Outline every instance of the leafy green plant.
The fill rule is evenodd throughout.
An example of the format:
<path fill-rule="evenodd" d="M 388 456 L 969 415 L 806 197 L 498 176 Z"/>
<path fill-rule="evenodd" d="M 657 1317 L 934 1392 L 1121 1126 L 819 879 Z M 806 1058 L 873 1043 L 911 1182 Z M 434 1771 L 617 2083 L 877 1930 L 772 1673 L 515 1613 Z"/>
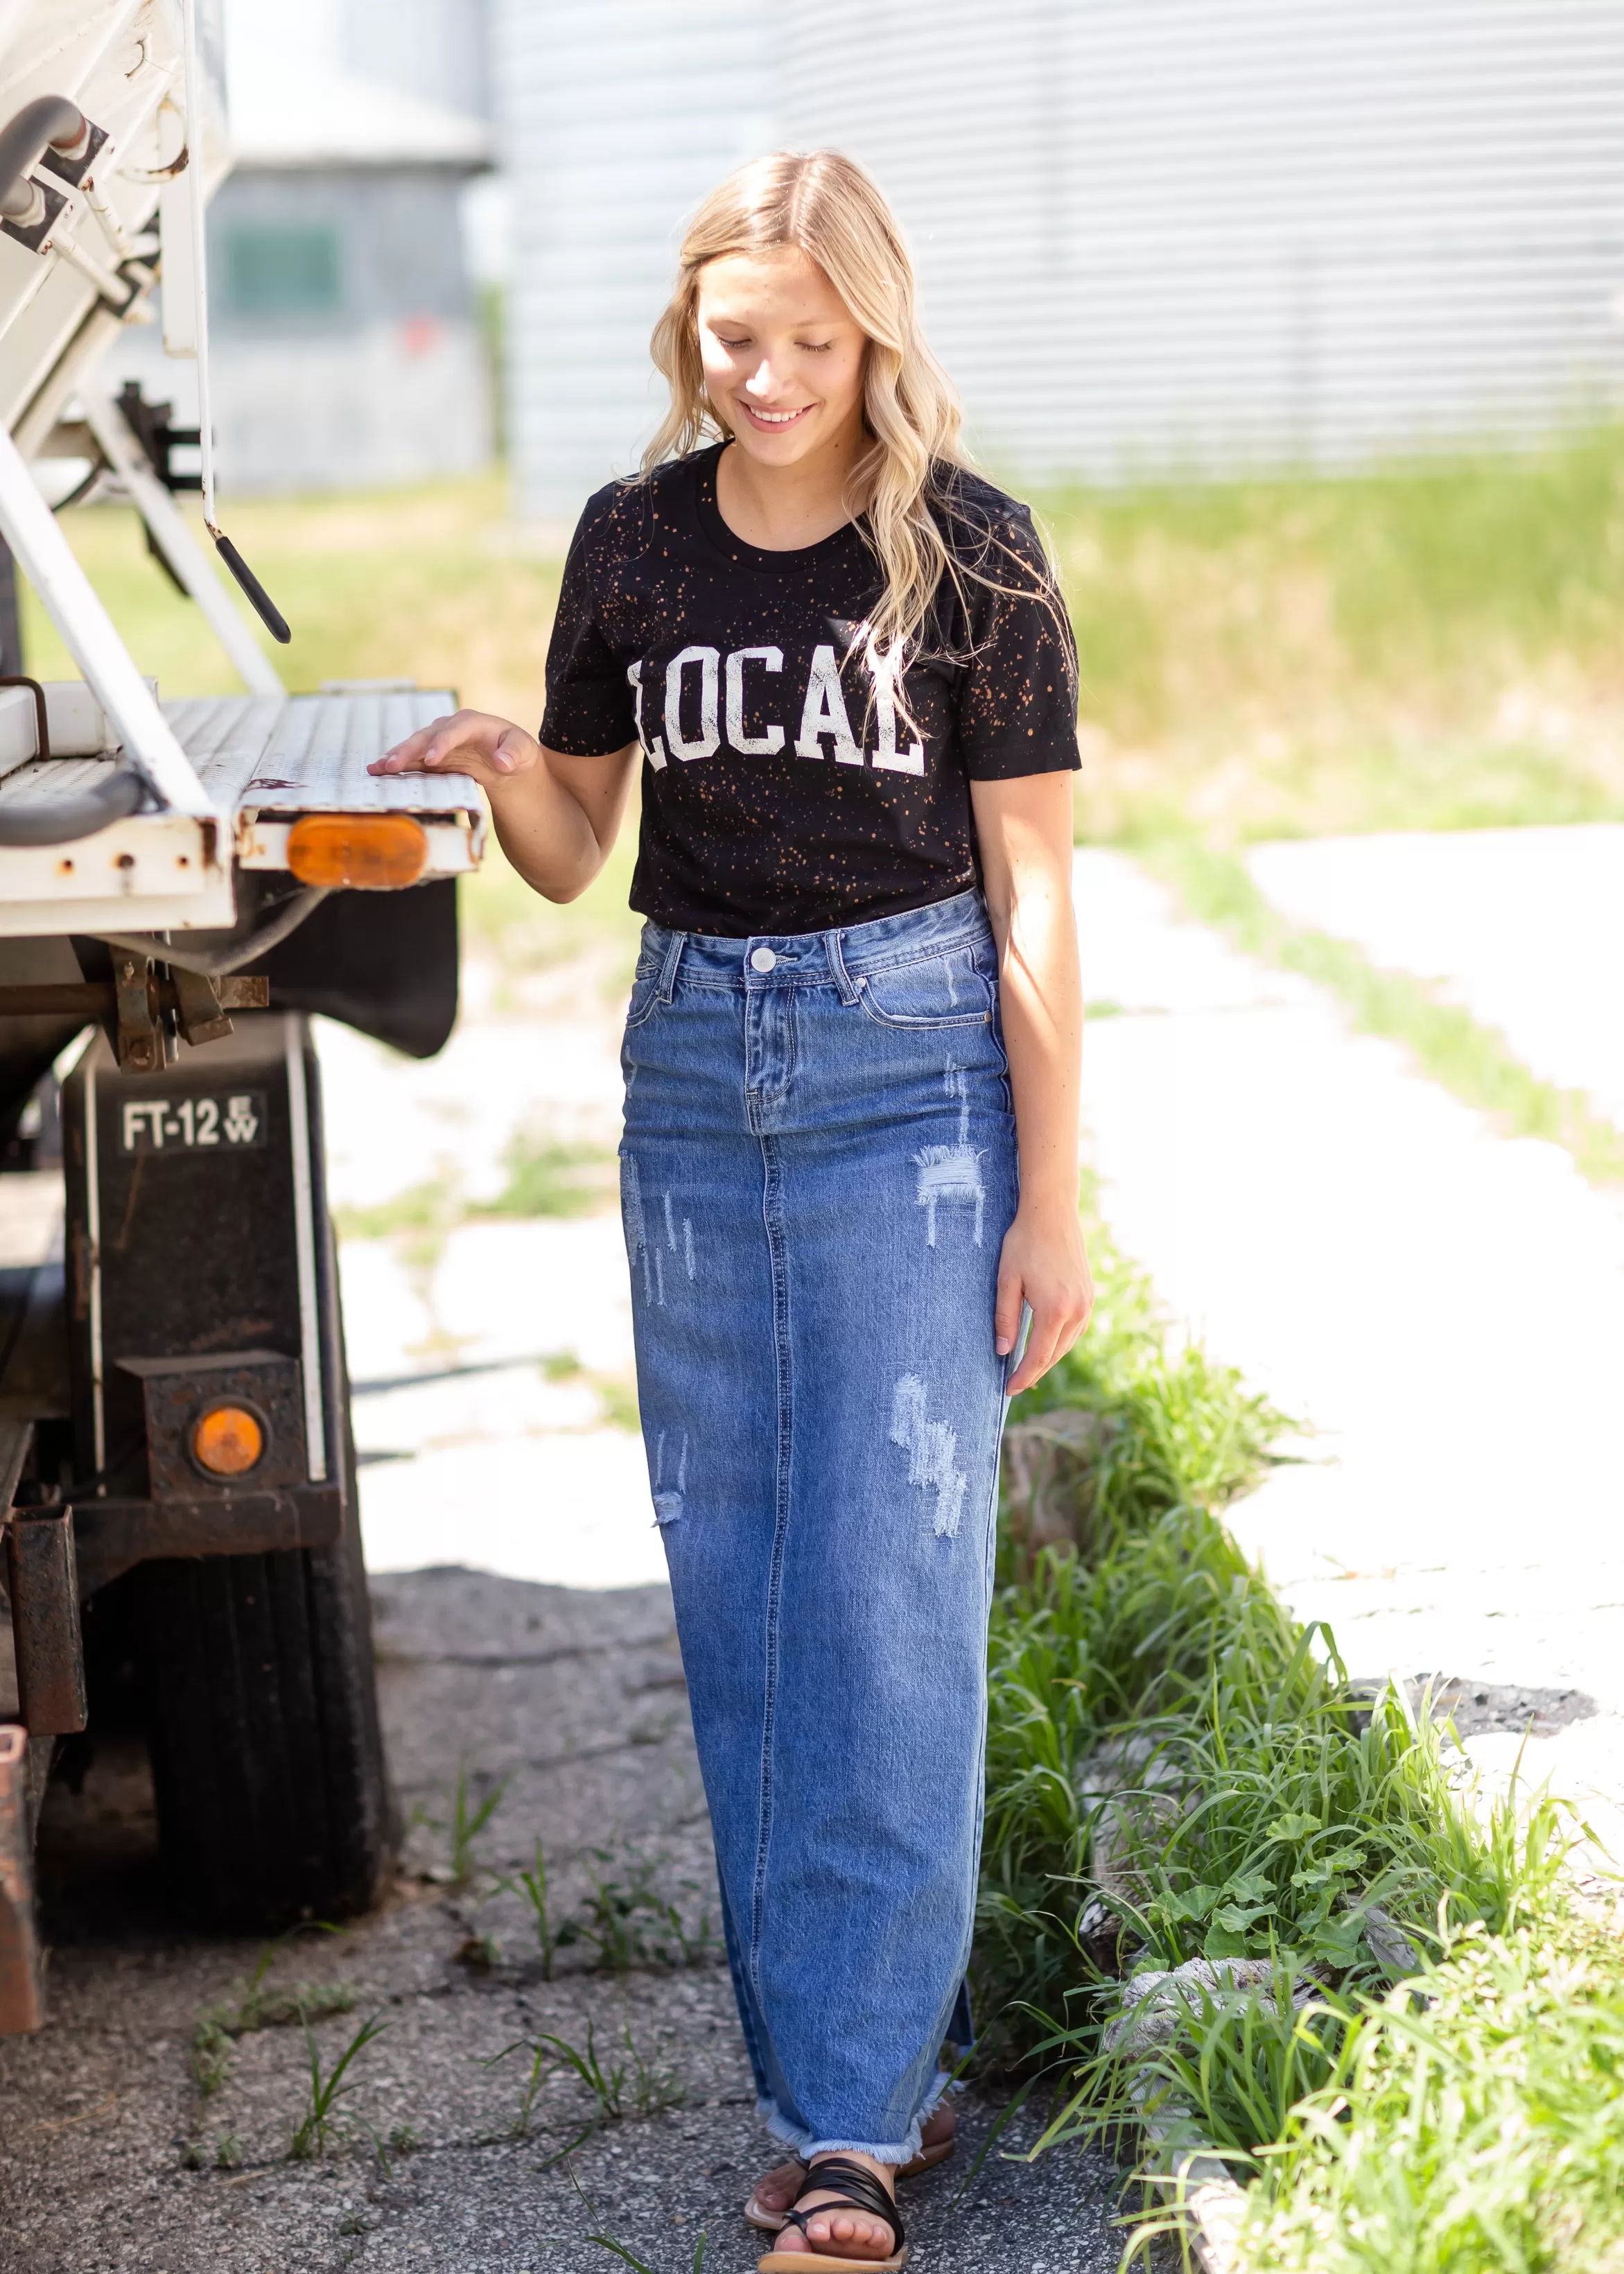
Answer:
<path fill-rule="evenodd" d="M 518 2040 L 490 2057 L 485 2066 L 496 2067 L 516 2052 L 526 2051 L 532 2054 L 530 2069 L 522 2089 L 518 2108 L 508 2129 L 510 2137 L 522 2140 L 529 2136 L 532 2123 L 535 2103 L 542 2085 L 553 2065 L 545 2043 L 530 2040 Z"/>
<path fill-rule="evenodd" d="M 578 1938 L 578 1928 L 572 1920 L 556 1921 L 552 1913 L 547 1870 L 541 1841 L 536 1840 L 532 1869 L 500 1880 L 498 1890 L 519 1894 L 530 1909 L 545 1979 L 553 1980 L 557 1951 Z"/>
<path fill-rule="evenodd" d="M 320 1984 L 300 1980 L 289 1985 L 273 1984 L 269 1978 L 275 1962 L 292 1938 L 305 1932 L 337 1933 L 342 1931 L 324 1922 L 304 1922 L 261 1945 L 251 1977 L 234 1985 L 236 1994 L 201 2009 L 195 2027 L 192 2053 L 192 2075 L 200 2097 L 207 2102 L 223 2086 L 235 2040 L 243 2035 L 352 2010 L 358 1994 L 356 1986 L 346 1979 Z"/>
<path fill-rule="evenodd" d="M 1498 1807 L 1485 1822 L 1464 1804 L 1440 1728 L 1391 1690 L 1373 1698 L 1353 1691 L 1328 1630 L 1298 1627 L 1225 1531 L 1218 1511 L 1262 1469 L 1278 1417 L 1196 1350 L 1167 1348 L 1147 1290 L 1101 1243 L 1100 1317 L 1090 1337 L 1017 1413 L 1005 1472 L 1011 1499 L 991 1632 L 987 1828 L 976 1960 L 992 2054 L 1062 2090 L 1041 2142 L 1141 2126 L 1154 2168 L 1199 2148 L 1271 2187 L 1281 2167 L 1274 2143 L 1298 2139 L 1304 2110 L 1324 2111 L 1326 2150 L 1376 2012 L 1403 2016 L 1464 1932 L 1503 1939 L 1554 1895 L 1563 1849 L 1549 1801 Z M 1184 2225 L 1177 2204 L 1139 2226 L 1138 2243 Z M 1467 2258 L 1461 2266 L 1529 2268 L 1548 2262 Z M 1286 2263 L 1320 2274 L 1312 2252 Z"/>
<path fill-rule="evenodd" d="M 1365 2004 L 1325 2079 L 1299 2099 L 1266 2154 L 1241 2251 L 1246 2267 L 1312 2274 L 1445 2274 L 1514 2268 L 1522 2274 L 1612 2274 L 1624 2251 L 1624 1974 L 1613 1937 L 1548 1890 L 1507 1934 L 1492 1934 L 1481 1922 L 1444 1931 L 1439 1963 L 1426 1974 L 1425 2002 L 1401 1986 Z"/>
<path fill-rule="evenodd" d="M 704 1962 L 714 1949 L 708 1914 L 702 1914 L 697 1931 L 690 1934 L 679 1906 L 655 1885 L 659 1866 L 652 1860 L 629 1850 L 617 1856 L 614 1850 L 600 1849 L 590 1851 L 598 1870 L 587 1865 L 590 1887 L 579 1924 L 580 1937 L 593 1946 L 599 1968 L 618 1974 L 645 1967 L 678 1969 Z"/>
<path fill-rule="evenodd" d="M 314 2034 L 306 2020 L 304 2032 L 309 2070 L 306 2105 L 289 2142 L 288 2160 L 307 2160 L 322 2157 L 341 2102 L 357 2089 L 357 2081 L 348 2074 L 357 2059 L 388 2026 L 373 2015 L 363 2022 L 329 2069 L 324 2071 Z"/>
<path fill-rule="evenodd" d="M 646 2056 L 635 2043 L 628 2023 L 621 2029 L 622 2053 L 603 2056 L 596 2046 L 595 2024 L 589 2019 L 583 2048 L 556 2034 L 545 2034 L 528 2042 L 539 2065 L 545 2055 L 576 2078 L 594 2101 L 594 2124 L 617 2121 L 628 2114 L 646 2118 L 683 2105 L 687 2089 L 668 2063 Z M 524 2105 L 527 2124 L 539 2077 L 538 2067 L 533 2067 Z"/>
<path fill-rule="evenodd" d="M 425 1817 L 424 1820 L 432 1829 L 447 1834 L 449 1879 L 454 1887 L 466 1886 L 476 1870 L 476 1845 L 502 1800 L 511 1779 L 507 1774 L 490 1783 L 480 1799 L 473 1799 L 466 1764 L 459 1762 L 452 1798 L 452 1812 L 448 1820 Z"/>

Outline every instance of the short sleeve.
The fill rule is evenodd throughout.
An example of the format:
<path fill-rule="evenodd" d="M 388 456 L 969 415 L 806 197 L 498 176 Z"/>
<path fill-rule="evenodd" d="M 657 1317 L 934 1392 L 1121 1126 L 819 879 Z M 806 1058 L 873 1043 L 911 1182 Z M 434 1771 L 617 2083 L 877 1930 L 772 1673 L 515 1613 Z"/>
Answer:
<path fill-rule="evenodd" d="M 993 523 L 985 548 L 978 548 L 977 576 L 964 579 L 973 636 L 958 685 L 958 739 L 965 769 L 972 779 L 1011 779 L 1080 767 L 1077 733 L 1078 667 L 1072 629 L 1026 509 L 1012 504 Z"/>
<path fill-rule="evenodd" d="M 546 702 L 539 738 L 545 746 L 567 755 L 595 757 L 619 751 L 637 738 L 633 691 L 601 622 L 595 565 L 606 516 L 601 495 L 590 501 L 573 538 L 567 561 L 545 666 Z"/>

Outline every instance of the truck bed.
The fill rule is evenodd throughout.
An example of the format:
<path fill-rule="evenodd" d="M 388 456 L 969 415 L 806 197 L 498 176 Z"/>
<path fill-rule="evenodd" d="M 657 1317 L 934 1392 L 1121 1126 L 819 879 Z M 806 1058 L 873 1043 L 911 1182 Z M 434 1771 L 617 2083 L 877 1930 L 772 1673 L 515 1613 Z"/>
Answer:
<path fill-rule="evenodd" d="M 429 843 L 428 876 L 462 873 L 477 866 L 485 825 L 478 790 L 470 777 L 454 774 L 372 777 L 366 767 L 409 733 L 456 707 L 447 689 L 365 689 L 280 697 L 251 696 L 183 698 L 162 705 L 215 810 L 216 843 L 200 853 L 197 823 L 167 813 L 138 814 L 74 843 L 37 847 L 0 847 L 0 936 L 216 926 L 229 922 L 229 869 L 285 869 L 288 831 L 301 814 L 404 812 L 420 820 Z M 65 797 L 102 779 L 118 758 L 105 757 L 32 759 L 0 779 L 0 814 Z"/>

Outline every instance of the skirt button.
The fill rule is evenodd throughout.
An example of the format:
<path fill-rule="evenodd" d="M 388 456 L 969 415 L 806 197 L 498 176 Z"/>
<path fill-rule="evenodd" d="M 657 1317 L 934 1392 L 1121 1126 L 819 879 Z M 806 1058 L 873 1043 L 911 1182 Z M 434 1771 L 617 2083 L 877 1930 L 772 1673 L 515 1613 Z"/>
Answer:
<path fill-rule="evenodd" d="M 753 951 L 749 959 L 752 968 L 758 973 L 768 973 L 775 968 L 778 959 L 774 952 L 770 947 L 761 946 Z"/>

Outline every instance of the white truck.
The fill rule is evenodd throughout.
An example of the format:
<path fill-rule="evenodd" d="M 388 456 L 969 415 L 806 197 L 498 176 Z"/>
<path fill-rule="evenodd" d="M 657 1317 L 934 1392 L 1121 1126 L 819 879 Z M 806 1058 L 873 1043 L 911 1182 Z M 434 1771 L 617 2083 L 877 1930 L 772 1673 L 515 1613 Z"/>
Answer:
<path fill-rule="evenodd" d="M 31 1869 L 38 1806 L 58 1747 L 132 1715 L 146 1731 L 164 1856 L 178 1903 L 208 1924 L 267 1929 L 364 1909 L 388 1866 L 395 1828 L 376 1711 L 337 1276 L 325 1193 L 319 1073 L 307 1021 L 319 1010 L 421 1056 L 443 1043 L 456 1011 L 456 878 L 477 863 L 485 824 L 476 787 L 463 777 L 372 779 L 368 762 L 454 699 L 402 681 L 289 695 L 172 493 L 199 485 L 220 555 L 278 638 L 288 629 L 216 524 L 208 414 L 204 197 L 226 168 L 224 120 L 192 0 L 0 0 L 0 1148 L 60 1091 L 64 1231 L 54 1256 L 0 1262 L 0 1580 L 10 1639 L 0 1626 L 0 2034 L 39 2026 L 43 1996 Z M 162 566 L 216 632 L 245 687 L 241 697 L 189 699 L 142 676 L 69 546 L 36 468 L 70 456 L 130 499 Z M 198 360 L 199 430 L 178 434 L 163 408 L 98 384 L 98 367 L 126 324 L 150 321 L 161 275 L 166 347 Z M 5 602 L 11 563 L 31 584 L 81 674 L 54 685 L 27 676 Z M 204 462 L 193 477 L 174 465 L 190 441 Z"/>

